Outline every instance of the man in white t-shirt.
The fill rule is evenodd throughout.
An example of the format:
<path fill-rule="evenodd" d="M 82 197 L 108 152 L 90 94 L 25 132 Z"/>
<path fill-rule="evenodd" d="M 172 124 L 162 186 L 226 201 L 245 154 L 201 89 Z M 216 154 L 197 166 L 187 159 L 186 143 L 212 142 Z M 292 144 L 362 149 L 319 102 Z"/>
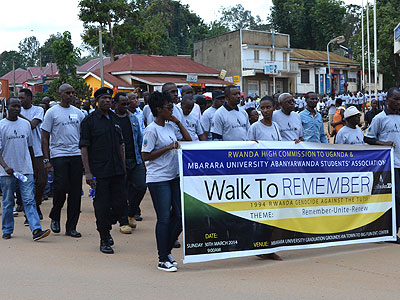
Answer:
<path fill-rule="evenodd" d="M 298 142 L 303 140 L 303 128 L 299 113 L 294 112 L 295 102 L 292 95 L 288 93 L 281 93 L 278 99 L 281 109 L 273 113 L 272 121 L 278 124 L 282 141 L 293 141 Z"/>
<path fill-rule="evenodd" d="M 47 175 L 43 163 L 43 155 L 41 147 L 41 133 L 40 124 L 42 123 L 44 115 L 44 111 L 42 107 L 32 105 L 32 92 L 28 89 L 21 89 L 18 94 L 18 97 L 21 102 L 22 106 L 21 110 L 20 117 L 28 121 L 30 124 L 32 131 L 32 140 L 33 146 L 34 156 L 32 160 L 34 173 L 35 197 L 36 206 L 40 219 L 43 219 L 43 216 L 40 207 L 44 193 L 45 188 L 47 180 Z"/>
<path fill-rule="evenodd" d="M 381 145 L 394 147 L 394 161 L 395 181 L 394 183 L 396 187 L 395 191 L 396 213 L 396 229 L 398 230 L 400 226 L 400 188 L 396 188 L 400 186 L 400 117 L 399 113 L 400 109 L 400 89 L 396 87 L 391 87 L 387 93 L 387 108 L 373 118 L 372 122 L 365 135 L 364 140 L 367 143 L 373 145 Z M 397 237 L 397 243 L 400 243 L 400 239 Z"/>
<path fill-rule="evenodd" d="M 226 102 L 215 112 L 214 119 L 214 126 L 211 130 L 213 140 L 232 141 L 247 141 L 247 133 L 250 127 L 250 125 L 246 111 L 238 108 L 238 105 L 240 101 L 240 92 L 238 88 L 234 85 L 230 85 L 225 88 L 225 96 Z"/>
<path fill-rule="evenodd" d="M 331 132 L 331 124 L 333 121 L 333 117 L 335 113 L 337 108 L 336 107 L 336 102 L 334 96 L 328 96 L 327 106 L 328 112 L 328 132 Z"/>
<path fill-rule="evenodd" d="M 18 117 L 21 111 L 21 103 L 19 99 L 15 98 L 11 98 L 7 100 L 8 117 L 0 121 L 0 183 L 3 194 L 2 229 L 3 234 L 2 239 L 10 239 L 14 229 L 14 219 L 13 215 L 14 199 L 14 194 L 18 186 L 24 206 L 26 216 L 35 241 L 39 240 L 46 237 L 50 234 L 50 230 L 42 230 L 39 217 L 34 200 L 33 170 L 31 158 L 33 157 L 32 140 L 32 131 L 30 123 L 28 121 Z"/>
<path fill-rule="evenodd" d="M 200 120 L 199 119 L 197 113 L 193 111 L 194 104 L 193 95 L 187 94 L 182 97 L 181 107 L 183 114 L 182 119 L 182 123 L 190 135 L 193 141 L 206 141 L 207 139 L 201 126 Z"/>
<path fill-rule="evenodd" d="M 68 84 L 62 84 L 59 89 L 61 103 L 49 109 L 46 114 L 42 126 L 42 140 L 43 162 L 48 172 L 54 172 L 54 180 L 53 184 L 54 188 L 53 206 L 49 216 L 51 219 L 51 228 L 54 233 L 60 233 L 60 223 L 61 211 L 68 193 L 67 208 L 66 235 L 77 238 L 82 236 L 76 229 L 80 213 L 83 169 L 81 154 L 79 147 L 80 131 L 80 125 L 84 117 L 83 113 L 71 104 L 74 97 L 74 90 L 72 86 Z"/>
<path fill-rule="evenodd" d="M 361 114 L 359 110 L 354 106 L 349 106 L 344 112 L 344 120 L 346 121 L 346 125 L 342 128 L 340 130 L 337 134 L 335 140 L 335 144 L 356 144 L 360 145 L 364 144 L 364 138 L 362 130 L 359 127 Z"/>
<path fill-rule="evenodd" d="M 211 130 L 214 125 L 214 120 L 213 122 L 215 112 L 223 105 L 225 99 L 224 92 L 221 90 L 216 90 L 212 92 L 212 100 L 213 98 L 212 106 L 207 109 L 203 114 L 201 118 L 201 124 L 205 134 L 207 136 L 208 140 L 212 140 L 212 137 Z"/>

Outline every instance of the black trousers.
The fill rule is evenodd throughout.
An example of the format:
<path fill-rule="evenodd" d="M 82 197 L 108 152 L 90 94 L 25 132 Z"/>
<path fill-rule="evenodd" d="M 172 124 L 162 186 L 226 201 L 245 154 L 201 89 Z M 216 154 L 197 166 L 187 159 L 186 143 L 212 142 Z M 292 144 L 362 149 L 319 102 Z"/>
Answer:
<path fill-rule="evenodd" d="M 95 213 L 97 230 L 98 230 L 101 239 L 105 239 L 109 236 L 109 232 L 112 228 L 112 225 L 117 223 L 127 210 L 126 192 L 125 185 L 125 175 L 116 176 L 105 178 L 96 178 L 96 194 L 93 203 Z"/>
<path fill-rule="evenodd" d="M 140 214 L 140 204 L 146 192 L 147 187 L 146 184 L 146 175 L 145 168 L 143 164 L 136 164 L 136 162 L 133 164 L 127 164 L 127 168 L 126 170 L 127 174 L 126 179 L 126 188 L 127 194 L 125 198 L 128 202 L 127 210 L 119 221 L 121 226 L 124 225 L 128 225 L 128 217 L 133 217 L 137 214 L 141 215 Z"/>
<path fill-rule="evenodd" d="M 82 178 L 83 174 L 83 168 L 81 156 L 71 156 L 67 157 L 59 157 L 51 159 L 51 163 L 54 169 L 54 181 L 53 183 L 54 187 L 53 206 L 49 215 L 50 218 L 55 221 L 60 221 L 61 211 L 66 199 L 66 194 L 68 194 L 67 205 L 67 212 L 66 231 L 75 230 L 77 225 L 80 213 L 81 205 Z"/>

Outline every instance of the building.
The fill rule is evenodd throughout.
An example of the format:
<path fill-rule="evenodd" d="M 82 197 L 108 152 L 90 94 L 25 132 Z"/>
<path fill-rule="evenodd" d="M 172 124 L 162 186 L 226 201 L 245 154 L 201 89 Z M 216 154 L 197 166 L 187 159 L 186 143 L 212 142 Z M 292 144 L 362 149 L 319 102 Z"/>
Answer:
<path fill-rule="evenodd" d="M 268 32 L 242 29 L 224 34 L 216 37 L 194 42 L 194 61 L 216 69 L 226 71 L 225 78 L 228 81 L 233 81 L 243 91 L 245 95 L 271 95 L 276 92 L 286 92 L 290 91 L 290 87 L 294 85 L 298 71 L 297 65 L 290 62 L 290 37 L 286 34 Z"/>
<path fill-rule="evenodd" d="M 332 85 L 328 76 L 328 56 L 326 51 L 321 51 L 301 49 L 293 49 L 290 56 L 290 62 L 298 64 L 299 72 L 296 81 L 296 86 L 291 88 L 294 93 L 305 93 L 310 91 L 314 91 L 318 94 L 325 94 L 349 92 L 356 92 L 361 90 L 361 78 L 362 72 L 360 69 L 360 64 L 356 61 L 331 52 L 329 54 L 329 59 L 332 76 Z M 377 90 L 383 90 L 383 75 L 379 74 Z M 371 91 L 375 86 L 374 79 L 372 75 L 371 80 Z M 367 82 L 364 89 L 368 90 L 368 84 Z M 367 81 L 368 74 L 366 72 L 366 83 Z"/>
<path fill-rule="evenodd" d="M 172 56 L 159 56 L 151 55 L 129 54 L 109 64 L 104 67 L 104 77 L 105 85 L 111 88 L 115 91 L 131 91 L 138 88 L 142 91 L 150 91 L 161 90 L 162 85 L 168 82 L 174 82 L 178 87 L 189 84 L 196 90 L 201 90 L 202 92 L 211 91 L 216 88 L 223 88 L 230 83 L 219 78 L 220 71 L 193 61 L 186 57 Z M 93 92 L 97 90 L 100 86 L 100 73 L 98 69 L 96 71 L 92 71 L 83 76 L 86 82 L 93 88 Z"/>

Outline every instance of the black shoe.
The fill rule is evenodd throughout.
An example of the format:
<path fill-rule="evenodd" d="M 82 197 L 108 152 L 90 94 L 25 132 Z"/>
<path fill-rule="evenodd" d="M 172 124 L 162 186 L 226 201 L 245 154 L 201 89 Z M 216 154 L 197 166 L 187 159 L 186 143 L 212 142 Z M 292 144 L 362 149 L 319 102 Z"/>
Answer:
<path fill-rule="evenodd" d="M 23 206 L 21 205 L 17 205 L 16 210 L 18 212 L 22 212 L 23 210 Z"/>
<path fill-rule="evenodd" d="M 109 254 L 113 254 L 114 252 L 110 244 L 108 239 L 104 239 L 106 240 L 101 240 L 100 243 L 100 250 L 102 253 Z"/>
<path fill-rule="evenodd" d="M 111 235 L 108 237 L 108 242 L 110 246 L 113 246 L 114 245 L 114 241 Z"/>
<path fill-rule="evenodd" d="M 38 241 L 50 235 L 50 229 L 47 229 L 44 231 L 40 229 L 36 229 L 33 233 L 33 239 L 34 241 Z"/>
<path fill-rule="evenodd" d="M 135 220 L 137 221 L 141 221 L 144 219 L 140 216 L 142 215 L 136 214 L 138 215 L 134 215 Z"/>
<path fill-rule="evenodd" d="M 65 235 L 68 236 L 70 236 L 76 238 L 80 238 L 82 236 L 81 233 L 80 233 L 75 230 L 69 230 L 71 231 L 66 231 Z"/>
<path fill-rule="evenodd" d="M 3 234 L 2 237 L 4 239 L 10 239 L 11 238 L 11 234 Z"/>
<path fill-rule="evenodd" d="M 29 223 L 26 217 L 25 216 L 24 226 L 29 226 Z"/>
<path fill-rule="evenodd" d="M 178 241 L 180 240 L 176 240 L 174 244 L 174 248 L 180 248 L 181 246 L 180 242 Z"/>
<path fill-rule="evenodd" d="M 55 233 L 60 233 L 60 222 L 58 221 L 51 220 L 51 230 Z"/>

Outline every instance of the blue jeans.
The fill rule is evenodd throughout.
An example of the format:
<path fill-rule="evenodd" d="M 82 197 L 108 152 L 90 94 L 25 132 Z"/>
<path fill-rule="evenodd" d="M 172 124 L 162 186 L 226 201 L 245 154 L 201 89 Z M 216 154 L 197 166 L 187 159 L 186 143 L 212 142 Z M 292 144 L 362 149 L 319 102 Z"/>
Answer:
<path fill-rule="evenodd" d="M 12 234 L 14 230 L 14 224 L 13 209 L 15 204 L 14 201 L 14 193 L 18 187 L 20 191 L 25 211 L 26 217 L 29 223 L 30 228 L 32 232 L 37 229 L 41 229 L 41 226 L 39 216 L 37 212 L 36 205 L 34 198 L 34 178 L 32 174 L 24 175 L 29 179 L 24 183 L 13 176 L 0 176 L 0 183 L 3 194 L 3 198 L 2 223 L 2 230 L 3 234 Z"/>
<path fill-rule="evenodd" d="M 150 192 L 154 208 L 157 216 L 156 230 L 156 237 L 159 260 L 162 261 L 167 261 L 167 257 L 171 252 L 175 241 L 182 231 L 182 225 L 181 204 L 180 200 L 181 196 L 180 189 L 180 182 L 179 177 L 172 180 L 162 182 L 148 183 L 148 187 Z"/>

